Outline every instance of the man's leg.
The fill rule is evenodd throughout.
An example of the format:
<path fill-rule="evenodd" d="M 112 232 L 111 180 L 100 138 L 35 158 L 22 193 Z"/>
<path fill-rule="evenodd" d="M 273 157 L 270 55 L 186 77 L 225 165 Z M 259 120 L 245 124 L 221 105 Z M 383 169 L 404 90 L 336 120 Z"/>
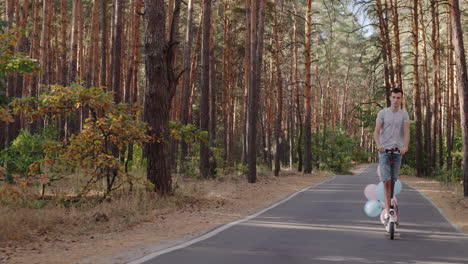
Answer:
<path fill-rule="evenodd" d="M 387 216 L 389 212 L 390 205 L 391 185 L 392 174 L 390 163 L 390 161 L 387 153 L 383 152 L 384 153 L 379 153 L 379 163 L 380 171 L 382 179 L 384 186 L 384 191 L 385 203 L 384 201 L 385 209 L 385 215 Z"/>
<path fill-rule="evenodd" d="M 387 180 L 385 181 L 384 181 L 385 199 L 385 209 L 386 215 L 388 215 L 390 207 L 391 197 L 392 180 Z"/>

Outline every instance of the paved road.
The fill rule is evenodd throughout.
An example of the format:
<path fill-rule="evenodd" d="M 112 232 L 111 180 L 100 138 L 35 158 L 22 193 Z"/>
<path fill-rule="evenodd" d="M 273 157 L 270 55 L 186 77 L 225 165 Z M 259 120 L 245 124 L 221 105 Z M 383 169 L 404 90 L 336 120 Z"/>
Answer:
<path fill-rule="evenodd" d="M 376 165 L 372 165 L 358 175 L 343 175 L 300 193 L 283 203 L 247 221 L 242 222 L 215 234 L 207 234 L 208 238 L 189 245 L 160 255 L 147 261 L 143 259 L 131 263 L 158 264 L 182 264 L 186 263 L 197 264 L 238 264 L 263 263 L 267 264 L 360 263 L 468 263 L 468 235 L 460 232 L 449 223 L 430 202 L 418 192 L 404 184 L 402 193 L 398 197 L 400 208 L 400 224 L 399 233 L 392 242 L 385 233 L 384 228 L 377 218 L 368 218 L 363 211 L 363 206 L 366 201 L 363 191 L 367 184 L 377 183 Z"/>

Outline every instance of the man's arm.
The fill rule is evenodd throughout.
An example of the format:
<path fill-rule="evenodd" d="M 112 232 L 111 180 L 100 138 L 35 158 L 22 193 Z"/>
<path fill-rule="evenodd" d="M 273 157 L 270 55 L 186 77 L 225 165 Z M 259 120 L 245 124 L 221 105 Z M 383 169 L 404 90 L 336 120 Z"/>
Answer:
<path fill-rule="evenodd" d="M 400 152 L 402 155 L 406 153 L 408 150 L 410 139 L 410 123 L 408 122 L 404 122 L 404 146 Z"/>
<path fill-rule="evenodd" d="M 376 143 L 377 147 L 379 150 L 379 152 L 385 152 L 385 149 L 381 146 L 380 141 L 380 133 L 382 126 L 383 123 L 379 122 L 376 122 L 376 126 L 374 132 L 374 139 Z"/>

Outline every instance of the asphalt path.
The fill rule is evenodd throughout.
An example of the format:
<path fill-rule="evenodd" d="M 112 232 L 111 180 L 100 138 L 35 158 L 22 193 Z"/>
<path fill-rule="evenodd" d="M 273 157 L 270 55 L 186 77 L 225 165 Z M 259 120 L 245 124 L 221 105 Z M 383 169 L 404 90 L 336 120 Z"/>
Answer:
<path fill-rule="evenodd" d="M 403 190 L 398 196 L 400 225 L 394 240 L 390 240 L 378 217 L 372 218 L 365 215 L 363 208 L 366 201 L 363 190 L 367 184 L 377 184 L 376 165 L 371 165 L 358 175 L 337 175 L 332 179 L 315 186 L 302 190 L 283 201 L 252 216 L 215 229 L 193 240 L 169 247 L 132 262 L 130 264 L 174 264 L 178 263 L 205 264 L 238 264 L 263 263 L 267 264 L 314 263 L 422 263 L 426 264 L 451 263 L 468 263 L 468 235 L 463 233 L 449 222 L 431 202 L 420 193 L 403 183 Z"/>

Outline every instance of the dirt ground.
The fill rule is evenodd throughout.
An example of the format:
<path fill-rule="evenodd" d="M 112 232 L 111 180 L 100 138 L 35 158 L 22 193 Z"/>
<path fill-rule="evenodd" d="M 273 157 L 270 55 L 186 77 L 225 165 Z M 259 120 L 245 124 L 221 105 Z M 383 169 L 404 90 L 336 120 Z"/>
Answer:
<path fill-rule="evenodd" d="M 294 192 L 329 179 L 329 176 L 322 174 L 305 175 L 291 171 L 283 171 L 279 177 L 260 177 L 257 184 L 249 184 L 242 180 L 236 180 L 230 179 L 222 181 L 214 180 L 200 182 L 198 187 L 204 198 L 202 202 L 174 208 L 166 208 L 155 213 L 145 222 L 115 232 L 96 234 L 83 234 L 79 236 L 56 236 L 52 238 L 46 235 L 33 242 L 25 243 L 21 246 L 13 246 L 0 248 L 0 263 L 57 264 L 73 263 L 80 264 L 94 264 L 125 263 L 149 253 L 161 247 L 163 241 L 180 241 L 180 237 L 186 239 L 221 225 L 251 214 L 276 202 L 283 199 Z M 462 199 L 460 194 L 454 192 L 451 188 L 433 181 L 412 177 L 402 176 L 402 180 L 421 191 L 435 203 L 451 221 L 466 232 L 468 232 L 468 199 Z M 358 173 L 366 167 L 366 164 L 354 167 L 353 173 Z"/>

